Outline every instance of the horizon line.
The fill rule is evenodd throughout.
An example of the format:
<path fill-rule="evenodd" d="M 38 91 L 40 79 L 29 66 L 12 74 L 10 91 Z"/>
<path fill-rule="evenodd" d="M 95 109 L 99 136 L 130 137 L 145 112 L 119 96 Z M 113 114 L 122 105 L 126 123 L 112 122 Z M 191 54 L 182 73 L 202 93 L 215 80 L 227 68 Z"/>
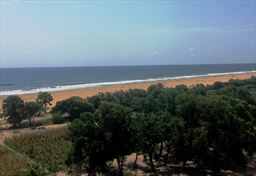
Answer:
<path fill-rule="evenodd" d="M 218 63 L 200 64 L 192 64 L 194 63 L 188 64 L 154 64 L 156 65 L 152 64 L 152 65 L 150 64 L 146 65 L 148 64 L 142 65 L 144 64 L 128 65 L 91 65 L 85 66 L 87 65 L 81 66 L 77 65 L 69 66 L 64 66 L 66 65 L 60 66 L 62 65 L 56 66 L 30 66 L 26 67 L 22 66 L 12 67 L 0 67 L 0 69 L 14 69 L 19 68 L 23 69 L 28 68 L 69 68 L 73 67 L 71 68 L 92 67 L 130 67 L 151 66 L 182 66 L 205 65 L 237 65 L 244 64 L 242 65 L 251 64 L 255 64 L 256 66 L 256 60 L 255 62 L 245 63 Z"/>

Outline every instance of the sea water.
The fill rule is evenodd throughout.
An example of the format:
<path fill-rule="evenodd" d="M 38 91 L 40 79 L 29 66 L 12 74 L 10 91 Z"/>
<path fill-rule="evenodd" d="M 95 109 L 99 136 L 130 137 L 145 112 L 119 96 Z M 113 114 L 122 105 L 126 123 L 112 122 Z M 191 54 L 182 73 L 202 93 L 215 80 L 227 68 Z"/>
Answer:
<path fill-rule="evenodd" d="M 0 68 L 0 95 L 6 95 L 30 93 L 35 93 L 41 91 L 52 91 L 73 89 L 91 87 L 108 85 L 150 81 L 165 80 L 177 79 L 212 75 L 235 74 L 241 73 L 256 72 L 256 64 L 222 64 L 220 65 L 217 64 L 213 65 L 172 65 L 150 66 L 117 66 L 95 67 L 61 67 L 39 68 Z"/>

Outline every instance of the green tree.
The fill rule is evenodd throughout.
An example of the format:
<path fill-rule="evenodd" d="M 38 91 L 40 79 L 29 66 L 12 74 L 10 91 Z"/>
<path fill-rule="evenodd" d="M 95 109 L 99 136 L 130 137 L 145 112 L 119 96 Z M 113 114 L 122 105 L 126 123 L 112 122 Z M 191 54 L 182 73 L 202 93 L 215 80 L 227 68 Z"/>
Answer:
<path fill-rule="evenodd" d="M 163 156 L 164 164 L 166 165 L 169 163 L 180 161 L 180 156 L 183 156 L 183 154 L 179 152 L 184 152 L 185 148 L 184 150 L 184 120 L 180 117 L 176 117 L 169 114 L 164 114 L 161 124 L 162 134 L 162 139 L 165 147 L 165 151 Z M 159 154 L 161 158 L 161 149 L 159 153 Z"/>
<path fill-rule="evenodd" d="M 65 100 L 57 102 L 55 107 L 54 107 L 52 111 L 55 112 L 67 113 L 71 119 L 79 118 L 80 114 L 86 112 L 93 112 L 94 110 L 94 109 L 93 105 L 86 100 L 85 100 L 80 97 L 75 96 L 70 98 L 69 98 Z"/>
<path fill-rule="evenodd" d="M 195 131 L 196 137 L 194 141 L 195 159 L 199 166 L 205 166 L 209 168 L 218 173 L 222 169 L 232 169 L 244 167 L 246 163 L 246 160 L 243 151 L 246 147 L 246 141 L 250 141 L 250 133 L 256 133 L 252 126 L 246 122 L 248 117 L 241 117 L 237 110 L 241 112 L 247 109 L 242 110 L 242 108 L 238 101 L 236 102 L 237 107 L 233 106 L 230 101 L 234 101 L 229 98 L 221 96 L 209 96 L 207 97 L 201 97 L 197 100 L 196 107 L 200 121 L 200 128 L 196 128 Z"/>
<path fill-rule="evenodd" d="M 73 152 L 71 156 L 71 159 L 74 163 L 82 165 L 87 162 L 88 166 L 88 170 L 89 174 L 94 175 L 98 172 L 104 172 L 106 166 L 106 162 L 115 159 L 117 159 L 119 171 L 119 176 L 123 175 L 123 168 L 124 156 L 131 153 L 133 148 L 131 144 L 131 134 L 128 129 L 129 125 L 129 117 L 130 111 L 122 106 L 111 103 L 105 103 L 100 104 L 98 112 L 93 113 L 87 112 L 81 114 L 79 119 L 75 119 L 72 123 L 70 128 L 71 132 L 71 136 L 73 143 Z"/>
<path fill-rule="evenodd" d="M 191 88 L 191 92 L 196 95 L 206 95 L 207 91 L 206 93 L 206 87 L 202 84 L 198 84 L 196 85 Z"/>
<path fill-rule="evenodd" d="M 176 115 L 182 117 L 182 118 L 184 122 L 184 128 L 182 129 L 182 133 L 178 134 L 177 144 L 181 146 L 179 147 L 175 147 L 175 155 L 178 161 L 182 161 L 183 162 L 183 166 L 185 167 L 186 161 L 193 159 L 193 142 L 195 138 L 195 130 L 197 126 L 198 128 L 199 122 L 198 124 L 199 119 L 197 114 L 198 114 L 196 107 L 197 96 L 194 95 L 190 93 L 183 93 L 176 97 L 176 105 L 177 103 L 176 110 Z"/>
<path fill-rule="evenodd" d="M 55 124 L 60 124 L 65 122 L 65 119 L 64 119 L 62 114 L 59 112 L 54 113 L 52 115 L 52 119 L 51 119 L 54 125 Z"/>
<path fill-rule="evenodd" d="M 47 111 L 47 107 L 49 104 L 49 106 L 53 105 L 50 103 L 54 100 L 53 99 L 50 93 L 48 92 L 40 92 L 39 91 L 38 96 L 36 101 L 40 104 L 41 104 L 43 108 L 42 108 L 45 113 Z"/>
<path fill-rule="evenodd" d="M 29 119 L 29 124 L 31 124 L 33 119 L 36 115 L 40 113 L 41 107 L 41 105 L 39 103 L 35 102 L 25 102 L 25 108 L 24 113 L 25 117 Z"/>
<path fill-rule="evenodd" d="M 13 95 L 11 96 L 9 96 L 5 99 L 4 99 L 2 107 L 3 111 L 3 114 L 6 119 L 7 117 L 7 122 L 13 125 L 13 127 L 16 127 L 18 123 L 20 123 L 21 122 L 24 115 L 24 106 L 25 108 L 24 102 L 19 96 Z"/>
<path fill-rule="evenodd" d="M 161 120 L 159 116 L 155 114 L 151 113 L 146 114 L 144 113 L 138 113 L 132 120 L 131 126 L 130 127 L 133 134 L 133 141 L 136 145 L 136 152 L 141 151 L 144 155 L 146 157 L 148 156 L 150 164 L 151 170 L 153 173 L 157 173 L 156 172 L 154 161 L 154 156 L 156 153 L 157 149 L 157 145 L 161 142 L 162 138 L 161 127 Z"/>
<path fill-rule="evenodd" d="M 88 168 L 89 173 L 94 174 L 98 171 L 103 172 L 106 167 L 107 162 L 117 158 L 119 169 L 119 174 L 122 175 L 122 165 L 125 155 L 132 153 L 143 154 L 145 159 L 149 162 L 152 172 L 156 173 L 155 164 L 163 162 L 165 165 L 183 163 L 184 168 L 188 160 L 194 162 L 199 168 L 212 170 L 214 173 L 219 173 L 221 169 L 237 169 L 245 166 L 247 157 L 251 156 L 255 152 L 256 140 L 256 110 L 256 88 L 255 84 L 256 78 L 252 78 L 247 80 L 234 80 L 227 83 L 217 83 L 211 86 L 197 85 L 190 88 L 183 85 L 172 88 L 165 88 L 161 84 L 150 86 L 147 91 L 139 90 L 120 91 L 112 93 L 102 93 L 88 99 L 75 98 L 68 103 L 64 101 L 56 106 L 56 109 L 62 109 L 62 112 L 74 113 L 77 118 L 80 114 L 80 118 L 73 121 L 71 125 L 71 136 L 73 140 L 73 152 L 72 156 L 75 163 L 81 163 Z M 80 108 L 81 101 L 85 101 L 92 105 L 93 109 Z"/>

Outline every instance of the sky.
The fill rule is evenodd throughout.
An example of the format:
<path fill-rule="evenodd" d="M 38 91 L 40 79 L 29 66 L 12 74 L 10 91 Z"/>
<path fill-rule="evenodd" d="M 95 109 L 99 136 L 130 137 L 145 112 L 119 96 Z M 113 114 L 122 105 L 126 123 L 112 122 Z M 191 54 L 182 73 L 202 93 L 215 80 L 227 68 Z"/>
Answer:
<path fill-rule="evenodd" d="M 193 64 L 215 64 L 238 63 L 256 63 L 256 0 L 211 0 L 199 1 L 187 0 L 177 1 L 171 0 L 159 1 L 142 1 L 123 0 L 117 1 L 83 1 L 76 0 L 22 1 L 0 0 L 0 66 L 5 67 L 40 67 L 63 66 L 102 66 L 125 65 L 162 65 Z"/>

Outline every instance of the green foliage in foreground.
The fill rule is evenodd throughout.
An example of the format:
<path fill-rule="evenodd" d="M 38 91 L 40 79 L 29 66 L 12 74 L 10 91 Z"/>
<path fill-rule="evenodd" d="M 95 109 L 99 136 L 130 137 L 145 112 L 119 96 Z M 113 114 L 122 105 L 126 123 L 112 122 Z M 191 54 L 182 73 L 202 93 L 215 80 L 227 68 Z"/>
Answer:
<path fill-rule="evenodd" d="M 50 174 L 50 172 L 48 170 L 44 168 L 40 165 L 36 163 L 34 164 L 30 167 L 28 169 L 24 169 L 24 173 L 23 171 L 24 176 L 49 176 Z"/>
<path fill-rule="evenodd" d="M 132 134 L 129 130 L 128 127 L 130 119 L 129 117 L 130 113 L 129 109 L 122 106 L 110 103 L 102 103 L 99 108 L 99 111 L 93 114 L 88 112 L 81 114 L 81 118 L 74 120 L 71 126 L 71 131 L 72 141 L 75 143 L 71 157 L 74 162 L 83 165 L 85 162 L 88 163 L 88 173 L 93 174 L 96 172 L 101 172 L 103 171 L 107 161 L 117 159 L 118 166 L 119 170 L 119 174 L 123 175 L 123 166 L 124 156 L 130 154 L 133 149 L 131 143 L 132 145 Z"/>
<path fill-rule="evenodd" d="M 13 96 L 9 96 L 5 99 L 4 99 L 2 107 L 3 111 L 3 114 L 6 119 L 7 117 L 7 122 L 11 124 L 15 127 L 22 121 L 24 109 L 25 107 L 24 102 L 19 96 L 11 95 Z"/>
<path fill-rule="evenodd" d="M 9 176 L 9 175 L 13 176 L 20 175 L 24 175 L 24 171 L 27 169 L 29 169 L 32 165 L 33 162 L 27 157 L 23 155 L 18 154 L 12 151 L 11 151 L 4 146 L 2 145 L 0 145 L 0 176 Z"/>
<path fill-rule="evenodd" d="M 52 119 L 51 120 L 53 124 L 60 124 L 65 122 L 65 120 L 63 116 L 60 112 L 55 112 L 57 113 L 52 114 Z"/>
<path fill-rule="evenodd" d="M 7 145 L 16 151 L 26 155 L 50 172 L 55 172 L 65 170 L 67 169 L 65 163 L 68 157 L 69 153 L 71 149 L 71 142 L 67 138 L 67 129 L 56 129 L 54 130 L 50 130 L 33 134 L 19 135 L 21 136 L 14 137 L 5 141 L 6 145 Z"/>
<path fill-rule="evenodd" d="M 88 101 L 96 110 L 92 113 L 87 111 L 88 109 L 73 111 L 77 119 L 73 121 L 70 128 L 73 145 L 73 151 L 71 159 L 74 163 L 85 166 L 92 175 L 98 172 L 105 172 L 106 168 L 107 162 L 117 158 L 119 175 L 123 175 L 122 163 L 125 156 L 133 152 L 142 153 L 149 162 L 152 172 L 157 173 L 155 167 L 156 163 L 168 165 L 169 164 L 181 164 L 185 167 L 187 161 L 193 161 L 199 168 L 204 170 L 209 169 L 214 173 L 218 174 L 221 170 L 231 169 L 233 170 L 245 168 L 247 160 L 256 150 L 256 103 L 255 99 L 256 91 L 256 78 L 252 78 L 247 80 L 239 81 L 232 80 L 227 83 L 216 83 L 211 86 L 196 85 L 190 88 L 181 85 L 174 88 L 166 88 L 161 84 L 150 86 L 147 91 L 139 90 L 120 91 L 113 93 L 100 94 L 82 101 Z M 66 102 L 58 102 L 58 106 L 66 112 L 63 108 Z M 129 109 L 129 113 L 124 113 L 126 109 Z M 68 108 L 74 110 L 76 106 Z"/>

